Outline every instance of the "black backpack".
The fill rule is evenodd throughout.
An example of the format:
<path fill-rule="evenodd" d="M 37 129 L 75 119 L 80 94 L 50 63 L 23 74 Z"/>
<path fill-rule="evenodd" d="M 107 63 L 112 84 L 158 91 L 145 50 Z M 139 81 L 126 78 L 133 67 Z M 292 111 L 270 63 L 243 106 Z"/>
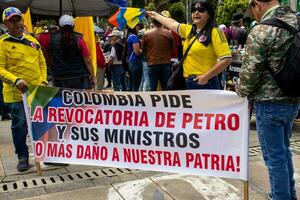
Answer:
<path fill-rule="evenodd" d="M 260 24 L 269 25 L 281 28 L 287 30 L 293 34 L 294 36 L 292 43 L 285 56 L 286 56 L 286 60 L 283 64 L 283 65 L 282 69 L 278 72 L 275 73 L 271 68 L 271 67 L 267 65 L 268 68 L 271 73 L 275 79 L 278 85 L 284 93 L 286 95 L 290 97 L 300 97 L 300 30 L 298 30 L 285 22 L 277 18 L 271 18 L 258 23 Z M 300 19 L 297 15 L 298 24 L 300 25 Z"/>

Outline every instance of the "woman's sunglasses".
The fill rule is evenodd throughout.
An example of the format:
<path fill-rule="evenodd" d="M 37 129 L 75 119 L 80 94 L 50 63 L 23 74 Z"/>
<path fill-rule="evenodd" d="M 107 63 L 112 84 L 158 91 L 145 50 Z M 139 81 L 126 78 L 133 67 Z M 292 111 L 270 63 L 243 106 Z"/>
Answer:
<path fill-rule="evenodd" d="M 199 13 L 203 13 L 207 11 L 206 10 L 204 7 L 192 7 L 191 10 L 192 13 L 195 13 L 197 10 Z"/>

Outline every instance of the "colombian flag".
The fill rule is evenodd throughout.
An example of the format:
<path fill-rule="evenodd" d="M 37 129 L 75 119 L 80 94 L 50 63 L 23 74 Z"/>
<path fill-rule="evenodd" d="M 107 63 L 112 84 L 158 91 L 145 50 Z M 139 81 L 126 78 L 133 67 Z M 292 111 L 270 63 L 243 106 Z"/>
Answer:
<path fill-rule="evenodd" d="M 134 28 L 145 16 L 146 12 L 144 9 L 136 8 L 124 7 L 120 7 L 118 11 L 111 17 L 110 17 L 108 21 L 113 25 L 119 29 L 123 29 L 127 24 L 130 28 Z"/>

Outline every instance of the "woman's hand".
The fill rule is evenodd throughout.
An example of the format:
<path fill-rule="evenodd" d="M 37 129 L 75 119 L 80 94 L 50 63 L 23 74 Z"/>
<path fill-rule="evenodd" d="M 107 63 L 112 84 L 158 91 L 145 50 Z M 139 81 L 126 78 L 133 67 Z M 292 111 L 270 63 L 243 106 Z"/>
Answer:
<path fill-rule="evenodd" d="M 194 79 L 192 80 L 194 81 L 198 81 L 196 82 L 200 85 L 204 85 L 208 83 L 209 79 L 204 75 L 200 75 Z"/>
<path fill-rule="evenodd" d="M 146 12 L 148 16 L 152 19 L 154 19 L 156 15 L 157 17 L 158 14 L 154 11 L 148 11 Z"/>

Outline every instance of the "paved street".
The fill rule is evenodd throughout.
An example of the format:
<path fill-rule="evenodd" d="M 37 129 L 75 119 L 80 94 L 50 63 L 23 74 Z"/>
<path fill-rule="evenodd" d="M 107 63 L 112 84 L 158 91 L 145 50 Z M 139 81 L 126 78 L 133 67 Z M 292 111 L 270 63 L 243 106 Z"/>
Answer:
<path fill-rule="evenodd" d="M 225 179 L 165 173 L 127 169 L 107 168 L 90 166 L 72 165 L 65 167 L 51 167 L 42 165 L 43 172 L 41 176 L 36 175 L 34 166 L 27 172 L 21 173 L 16 170 L 17 160 L 15 156 L 11 139 L 10 126 L 10 121 L 0 121 L 0 200 L 20 199 L 33 200 L 46 200 L 50 199 L 61 200 L 69 199 L 76 200 L 107 200 L 168 200 L 234 200 L 243 199 L 243 184 L 241 181 Z M 261 157 L 255 130 L 254 119 L 251 120 L 250 142 L 250 148 L 249 152 L 250 158 L 249 168 L 250 200 L 262 200 L 267 199 L 266 194 L 269 190 L 267 173 Z M 293 142 L 291 146 L 294 154 L 296 177 L 298 196 L 300 193 L 300 125 L 295 125 L 294 130 Z M 33 157 L 31 156 L 30 164 L 34 165 Z"/>

